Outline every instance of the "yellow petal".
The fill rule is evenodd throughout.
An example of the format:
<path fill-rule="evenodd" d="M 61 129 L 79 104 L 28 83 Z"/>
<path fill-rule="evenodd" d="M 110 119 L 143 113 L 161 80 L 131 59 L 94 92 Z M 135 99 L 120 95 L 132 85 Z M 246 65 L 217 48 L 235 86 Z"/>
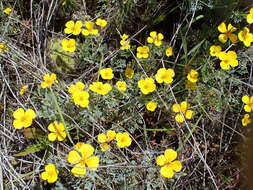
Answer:
<path fill-rule="evenodd" d="M 88 167 L 92 167 L 89 169 L 94 170 L 96 170 L 99 165 L 99 157 L 95 156 L 93 156 L 91 157 L 87 159 L 86 159 L 85 163 L 86 163 Z"/>
<path fill-rule="evenodd" d="M 109 142 L 115 139 L 116 135 L 116 132 L 112 130 L 108 130 L 106 136 L 107 134 L 107 141 Z"/>
<path fill-rule="evenodd" d="M 94 152 L 94 148 L 89 144 L 79 143 L 78 142 L 75 146 L 76 149 L 81 153 L 84 158 L 90 157 Z"/>
<path fill-rule="evenodd" d="M 103 133 L 102 133 L 98 135 L 97 138 L 98 142 L 101 143 L 105 143 L 107 140 L 107 138 L 105 134 Z"/>
<path fill-rule="evenodd" d="M 180 112 L 180 105 L 178 104 L 173 104 L 172 109 L 172 111 L 178 113 L 176 112 Z"/>
<path fill-rule="evenodd" d="M 229 36 L 229 40 L 230 39 L 232 43 L 236 43 L 238 38 L 237 39 L 237 35 L 235 34 L 230 34 Z"/>
<path fill-rule="evenodd" d="M 19 119 L 24 116 L 24 112 L 25 113 L 24 109 L 20 108 L 19 108 L 13 113 L 13 117 L 16 119 Z"/>
<path fill-rule="evenodd" d="M 177 152 L 172 149 L 166 149 L 164 153 L 165 158 L 170 162 L 171 162 L 177 158 Z"/>
<path fill-rule="evenodd" d="M 173 161 L 170 165 L 170 166 L 173 170 L 177 172 L 181 171 L 182 167 L 182 163 L 180 161 L 176 160 L 177 161 Z"/>
<path fill-rule="evenodd" d="M 249 105 L 245 105 L 244 108 L 245 111 L 247 112 L 251 112 L 252 109 L 251 108 Z"/>
<path fill-rule="evenodd" d="M 246 104 L 249 104 L 250 103 L 250 99 L 249 96 L 243 96 L 242 98 L 242 102 Z"/>
<path fill-rule="evenodd" d="M 72 21 L 68 21 L 65 25 L 67 28 L 71 28 L 74 27 L 74 21 L 70 20 Z"/>
<path fill-rule="evenodd" d="M 47 172 L 42 172 L 40 176 L 42 180 L 47 180 L 48 176 Z"/>
<path fill-rule="evenodd" d="M 34 119 L 36 116 L 36 112 L 35 114 L 34 110 L 30 109 L 28 109 L 25 113 L 26 116 L 32 119 Z"/>
<path fill-rule="evenodd" d="M 223 22 L 218 26 L 218 30 L 222 33 L 226 33 L 227 32 L 227 28 L 225 23 Z"/>
<path fill-rule="evenodd" d="M 48 140 L 51 141 L 55 141 L 57 137 L 58 136 L 54 133 L 49 133 L 48 136 Z"/>
<path fill-rule="evenodd" d="M 223 34 L 220 34 L 218 37 L 219 41 L 222 43 L 226 43 L 228 38 L 227 39 L 227 35 Z"/>
<path fill-rule="evenodd" d="M 100 147 L 103 152 L 104 152 L 110 149 L 110 145 L 106 143 L 102 143 L 101 145 L 100 143 Z"/>
<path fill-rule="evenodd" d="M 177 122 L 181 123 L 185 121 L 184 116 L 181 114 L 176 114 L 175 118 L 176 122 Z"/>
<path fill-rule="evenodd" d="M 147 40 L 148 43 L 153 43 L 154 42 L 153 39 L 154 38 L 148 37 Z"/>
<path fill-rule="evenodd" d="M 23 127 L 23 123 L 19 120 L 14 120 L 13 123 L 14 128 L 18 129 L 22 129 Z"/>
<path fill-rule="evenodd" d="M 165 156 L 163 155 L 161 155 L 156 158 L 156 163 L 158 166 L 162 166 L 166 164 L 166 160 L 167 161 Z"/>
<path fill-rule="evenodd" d="M 47 164 L 45 167 L 45 171 L 48 172 L 57 170 L 56 169 L 56 168 L 54 164 Z"/>
<path fill-rule="evenodd" d="M 72 168 L 71 171 L 72 174 L 77 177 L 81 177 L 86 175 L 86 168 L 81 168 L 80 165 L 76 165 L 76 167 Z"/>
<path fill-rule="evenodd" d="M 193 111 L 191 110 L 187 110 L 185 114 L 186 119 L 192 119 Z"/>
<path fill-rule="evenodd" d="M 173 169 L 172 168 L 167 166 L 163 166 L 160 170 L 160 173 L 163 177 L 168 178 L 172 178 L 174 175 Z"/>
<path fill-rule="evenodd" d="M 81 158 L 80 152 L 79 154 L 77 151 L 73 150 L 74 151 L 70 151 L 68 154 L 68 159 L 67 157 L 68 162 L 72 164 L 76 164 L 80 162 Z"/>

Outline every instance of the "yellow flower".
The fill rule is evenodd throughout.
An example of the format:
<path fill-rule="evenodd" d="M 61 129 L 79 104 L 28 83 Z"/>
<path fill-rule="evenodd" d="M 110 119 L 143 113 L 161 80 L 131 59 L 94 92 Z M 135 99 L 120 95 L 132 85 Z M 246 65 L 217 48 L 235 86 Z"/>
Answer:
<path fill-rule="evenodd" d="M 237 55 L 235 51 L 228 51 L 227 53 L 225 52 L 220 52 L 218 58 L 219 56 L 220 61 L 221 59 L 220 65 L 223 70 L 228 70 L 231 68 L 229 67 L 234 67 L 238 66 L 238 64 Z"/>
<path fill-rule="evenodd" d="M 250 116 L 249 114 L 244 114 L 244 115 L 241 121 L 243 126 L 246 126 L 251 123 L 252 119 L 251 121 Z"/>
<path fill-rule="evenodd" d="M 128 132 L 125 132 L 121 133 L 117 133 L 116 135 L 116 139 L 118 148 L 122 148 L 129 147 L 131 145 L 132 141 L 131 137 L 130 137 Z"/>
<path fill-rule="evenodd" d="M 197 88 L 197 87 L 196 83 L 190 82 L 192 81 L 187 80 L 185 83 L 185 85 L 186 89 L 191 90 L 196 90 Z"/>
<path fill-rule="evenodd" d="M 44 88 L 52 86 L 56 81 L 57 84 L 56 75 L 57 74 L 52 73 L 51 75 L 49 74 L 45 74 L 43 77 L 43 82 L 41 83 L 41 87 Z"/>
<path fill-rule="evenodd" d="M 137 58 L 141 58 L 139 59 L 144 58 L 148 58 L 149 56 L 149 51 L 150 51 L 148 46 L 141 46 L 137 47 L 137 56 L 136 54 Z"/>
<path fill-rule="evenodd" d="M 14 119 L 13 124 L 14 128 L 18 129 L 22 129 L 23 127 L 26 128 L 32 125 L 32 122 L 35 117 L 36 117 L 36 113 L 33 111 L 35 110 L 29 109 L 25 111 L 23 108 L 18 108 L 13 114 Z"/>
<path fill-rule="evenodd" d="M 127 67 L 125 71 L 125 76 L 130 79 L 132 79 L 134 76 L 134 70 L 131 68 Z"/>
<path fill-rule="evenodd" d="M 168 47 L 165 52 L 167 54 L 165 55 L 169 57 L 173 55 L 173 48 L 172 47 Z"/>
<path fill-rule="evenodd" d="M 54 164 L 47 164 L 45 167 L 45 171 L 41 173 L 40 177 L 41 177 L 42 180 L 47 180 L 48 183 L 52 183 L 56 182 L 58 178 L 58 174 L 59 172 L 55 166 Z"/>
<path fill-rule="evenodd" d="M 253 6 L 250 10 L 250 12 L 247 16 L 246 19 L 249 24 L 252 24 L 253 22 Z"/>
<path fill-rule="evenodd" d="M 93 35 L 97 35 L 98 33 L 98 29 L 94 29 L 94 24 L 95 26 L 94 22 L 90 21 L 86 21 L 85 24 L 86 29 L 84 29 L 83 28 L 82 33 L 84 36 Z"/>
<path fill-rule="evenodd" d="M 126 91 L 127 88 L 126 83 L 125 81 L 118 81 L 117 80 L 116 85 L 118 89 L 118 90 L 122 91 Z"/>
<path fill-rule="evenodd" d="M 20 90 L 19 93 L 21 95 L 23 95 L 27 90 L 28 86 L 27 85 L 23 85 Z"/>
<path fill-rule="evenodd" d="M 222 49 L 221 46 L 217 45 L 212 45 L 210 48 L 210 55 L 212 56 L 216 56 L 217 58 Z"/>
<path fill-rule="evenodd" d="M 160 68 L 157 72 L 155 76 L 157 82 L 159 83 L 163 83 L 163 82 L 167 84 L 169 84 L 173 82 L 173 78 L 175 75 L 175 73 L 173 69 Z"/>
<path fill-rule="evenodd" d="M 12 12 L 12 9 L 10 8 L 6 8 L 6 10 L 5 8 L 3 12 L 8 15 Z"/>
<path fill-rule="evenodd" d="M 76 43 L 75 39 L 63 39 L 62 42 L 62 46 L 63 50 L 67 51 L 68 52 L 74 52 L 76 49 Z"/>
<path fill-rule="evenodd" d="M 121 47 L 119 48 L 122 50 L 126 50 L 130 49 L 130 40 L 127 40 L 129 36 L 126 34 L 124 34 L 121 36 L 122 40 L 120 42 Z"/>
<path fill-rule="evenodd" d="M 101 26 L 99 27 L 103 28 L 107 25 L 107 21 L 103 19 L 99 18 L 97 19 L 96 20 L 96 25 Z"/>
<path fill-rule="evenodd" d="M 147 42 L 150 43 L 154 43 L 156 47 L 157 46 L 161 46 L 162 45 L 162 41 L 164 37 L 162 33 L 157 33 L 156 31 L 152 31 L 151 33 L 150 31 L 150 37 L 147 38 Z"/>
<path fill-rule="evenodd" d="M 146 108 L 147 110 L 152 112 L 155 111 L 156 107 L 157 109 L 157 103 L 153 101 L 151 101 L 146 104 Z"/>
<path fill-rule="evenodd" d="M 249 97 L 250 96 L 243 96 L 242 98 L 242 102 L 247 105 L 244 106 L 244 110 L 247 112 L 249 112 L 253 111 L 253 96 Z"/>
<path fill-rule="evenodd" d="M 72 20 L 69 21 L 65 24 L 66 28 L 64 29 L 64 33 L 68 34 L 79 35 L 81 32 L 82 22 L 80 21 L 76 21 L 76 23 Z"/>
<path fill-rule="evenodd" d="M 161 155 L 156 158 L 156 163 L 158 166 L 162 166 L 160 170 L 160 173 L 163 177 L 168 178 L 172 178 L 174 176 L 174 172 L 178 172 L 182 170 L 182 163 L 179 161 L 174 159 L 178 158 L 177 157 L 177 152 L 172 149 L 166 149 L 163 155 Z"/>
<path fill-rule="evenodd" d="M 8 51 L 8 46 L 7 48 L 6 44 L 2 43 L 0 43 L 0 53 L 5 53 L 3 52 Z"/>
<path fill-rule="evenodd" d="M 238 33 L 238 36 L 239 40 L 243 42 L 246 47 L 249 47 L 253 41 L 253 35 L 251 32 L 250 34 L 249 28 L 245 27 Z"/>
<path fill-rule="evenodd" d="M 68 89 L 68 91 L 70 94 L 74 94 L 75 92 L 82 91 L 85 87 L 85 85 L 81 82 L 79 81 L 74 84 L 71 84 Z"/>
<path fill-rule="evenodd" d="M 97 139 L 100 144 L 100 146 L 103 152 L 108 150 L 110 149 L 110 145 L 108 143 L 115 139 L 116 135 L 116 132 L 112 130 L 108 130 L 105 135 L 105 133 L 103 133 L 99 134 L 97 138 Z"/>
<path fill-rule="evenodd" d="M 99 72 L 102 78 L 102 79 L 106 79 L 109 80 L 113 78 L 114 77 L 113 70 L 110 68 L 104 68 L 106 69 L 101 69 Z"/>
<path fill-rule="evenodd" d="M 89 144 L 86 144 L 82 142 L 78 142 L 74 147 L 76 149 L 69 152 L 68 155 L 67 161 L 75 166 L 71 169 L 71 172 L 74 176 L 79 177 L 81 177 L 86 175 L 86 167 L 89 167 L 91 171 L 92 170 L 96 170 L 99 165 L 99 157 L 95 156 L 92 156 L 94 152 L 94 148 Z"/>
<path fill-rule="evenodd" d="M 49 124 L 48 127 L 48 129 L 51 133 L 48 134 L 48 139 L 49 141 L 53 141 L 57 140 L 59 141 L 63 141 L 66 137 L 65 127 L 64 127 L 63 123 L 58 123 L 57 121 L 53 121 L 55 122 Z"/>
<path fill-rule="evenodd" d="M 89 103 L 89 93 L 86 91 L 76 91 L 75 94 L 74 92 L 72 97 L 75 104 L 78 105 L 83 108 L 88 107 Z"/>
<path fill-rule="evenodd" d="M 156 90 L 156 86 L 154 80 L 152 78 L 148 77 L 149 78 L 142 79 L 138 81 L 138 86 L 143 94 L 146 94 L 144 95 L 151 93 Z"/>
<path fill-rule="evenodd" d="M 190 82 L 195 83 L 199 80 L 198 79 L 199 74 L 196 70 L 192 69 L 191 70 L 189 74 L 188 72 L 187 78 Z"/>
<path fill-rule="evenodd" d="M 111 85 L 108 83 L 104 83 L 104 84 L 101 82 L 93 82 L 89 87 L 90 90 L 97 93 L 101 95 L 105 95 L 109 93 L 112 89 Z"/>
<path fill-rule="evenodd" d="M 220 34 L 218 38 L 221 43 L 226 43 L 229 38 L 232 43 L 236 43 L 237 41 L 237 35 L 236 35 L 232 33 L 238 29 L 236 28 L 230 24 L 227 27 L 226 25 L 223 21 L 218 27 L 218 30 L 223 34 Z"/>
<path fill-rule="evenodd" d="M 179 114 L 176 114 L 175 119 L 177 122 L 181 123 L 185 121 L 185 117 L 187 119 L 192 119 L 193 112 L 192 110 L 188 110 L 188 109 L 190 106 L 190 104 L 185 101 L 181 102 L 180 105 L 178 104 L 173 104 L 172 109 L 173 113 L 174 112 Z"/>

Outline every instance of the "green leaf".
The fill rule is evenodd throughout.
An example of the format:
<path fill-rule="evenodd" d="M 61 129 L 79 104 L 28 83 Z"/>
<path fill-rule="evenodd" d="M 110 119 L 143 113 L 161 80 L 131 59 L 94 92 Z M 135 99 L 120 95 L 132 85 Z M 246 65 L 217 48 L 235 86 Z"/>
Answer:
<path fill-rule="evenodd" d="M 45 144 L 37 143 L 38 144 L 34 144 L 30 146 L 29 146 L 22 151 L 18 153 L 13 155 L 15 157 L 19 157 L 28 155 L 33 153 L 38 152 L 46 148 L 47 146 Z"/>

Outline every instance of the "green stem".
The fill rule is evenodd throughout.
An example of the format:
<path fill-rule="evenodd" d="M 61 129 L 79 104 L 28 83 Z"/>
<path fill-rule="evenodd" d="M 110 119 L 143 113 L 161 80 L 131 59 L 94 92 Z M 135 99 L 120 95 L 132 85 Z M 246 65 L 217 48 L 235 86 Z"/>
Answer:
<path fill-rule="evenodd" d="M 50 86 L 50 90 L 52 95 L 53 101 L 60 116 L 61 121 L 65 127 L 66 132 L 69 139 L 72 144 L 74 145 L 73 141 L 69 133 L 67 125 L 65 123 L 64 117 L 63 117 L 61 109 L 59 105 L 56 97 L 51 87 Z"/>
<path fill-rule="evenodd" d="M 99 81 L 100 73 L 101 67 L 102 69 L 102 64 L 104 60 L 104 57 L 102 53 L 101 54 L 101 58 L 99 66 L 98 74 L 97 81 Z"/>

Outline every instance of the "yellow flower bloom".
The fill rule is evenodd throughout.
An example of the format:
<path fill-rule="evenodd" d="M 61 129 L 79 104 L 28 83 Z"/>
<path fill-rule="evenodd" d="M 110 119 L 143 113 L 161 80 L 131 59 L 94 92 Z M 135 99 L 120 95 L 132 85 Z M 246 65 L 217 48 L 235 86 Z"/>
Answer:
<path fill-rule="evenodd" d="M 150 31 L 150 37 L 147 38 L 147 42 L 149 43 L 153 43 L 157 46 L 161 46 L 162 45 L 162 41 L 164 37 L 162 33 L 157 33 L 156 31 L 152 31 L 151 33 Z"/>
<path fill-rule="evenodd" d="M 74 92 L 72 97 L 75 104 L 78 105 L 83 108 L 88 107 L 89 103 L 89 93 L 86 91 L 76 91 L 75 94 Z"/>
<path fill-rule="evenodd" d="M 165 52 L 167 54 L 165 55 L 169 57 L 173 55 L 173 48 L 172 47 L 168 47 Z"/>
<path fill-rule="evenodd" d="M 8 15 L 12 12 L 12 9 L 11 8 L 7 8 L 3 10 L 4 13 Z"/>
<path fill-rule="evenodd" d="M 239 40 L 243 42 L 246 47 L 249 47 L 253 41 L 253 35 L 251 32 L 250 34 L 249 28 L 245 27 L 238 33 L 238 36 Z"/>
<path fill-rule="evenodd" d="M 86 21 L 85 24 L 86 29 L 84 29 L 83 28 L 82 33 L 84 36 L 93 35 L 97 35 L 98 33 L 98 29 L 94 29 L 94 24 L 95 26 L 94 22 L 90 21 Z"/>
<path fill-rule="evenodd" d="M 156 163 L 158 166 L 162 166 L 160 170 L 160 173 L 163 177 L 168 178 L 172 178 L 174 176 L 174 172 L 178 172 L 182 170 L 182 163 L 179 161 L 174 159 L 178 158 L 177 157 L 177 152 L 172 149 L 166 149 L 163 155 L 161 155 L 156 158 Z"/>
<path fill-rule="evenodd" d="M 249 112 L 253 111 L 253 96 L 249 97 L 250 96 L 243 96 L 242 98 L 242 102 L 247 105 L 244 106 L 244 110 L 247 112 Z"/>
<path fill-rule="evenodd" d="M 251 118 L 250 120 L 250 115 L 248 114 L 244 114 L 244 115 L 241 121 L 243 126 L 246 126 L 252 122 Z"/>
<path fill-rule="evenodd" d="M 14 119 L 13 124 L 14 128 L 18 129 L 22 129 L 23 127 L 26 128 L 32 125 L 32 122 L 35 117 L 36 117 L 36 113 L 33 111 L 35 110 L 29 109 L 25 111 L 23 108 L 18 108 L 13 114 Z"/>
<path fill-rule="evenodd" d="M 121 37 L 124 41 L 125 40 L 129 38 L 129 36 L 128 35 L 124 33 Z"/>
<path fill-rule="evenodd" d="M 110 68 L 104 68 L 106 69 L 101 69 L 99 72 L 100 76 L 101 74 L 102 79 L 106 79 L 109 80 L 113 78 L 114 77 L 113 70 Z"/>
<path fill-rule="evenodd" d="M 45 74 L 43 77 L 43 82 L 41 83 L 41 87 L 44 88 L 52 86 L 56 81 L 57 84 L 56 75 L 57 74 L 52 73 L 51 75 L 49 74 Z"/>
<path fill-rule="evenodd" d="M 219 56 L 220 61 L 221 59 L 220 65 L 223 70 L 228 70 L 231 68 L 229 67 L 234 67 L 238 66 L 238 64 L 237 55 L 235 51 L 228 51 L 227 53 L 225 52 L 220 52 L 218 58 Z"/>
<path fill-rule="evenodd" d="M 97 93 L 101 95 L 105 95 L 109 93 L 112 89 L 111 85 L 108 83 L 104 83 L 104 84 L 101 82 L 93 82 L 89 87 L 90 90 Z"/>
<path fill-rule="evenodd" d="M 252 24 L 253 22 L 253 6 L 250 10 L 249 14 L 247 15 L 246 19 L 249 24 Z"/>
<path fill-rule="evenodd" d="M 125 71 L 125 76 L 130 79 L 132 79 L 134 76 L 134 70 L 131 68 L 127 67 Z"/>
<path fill-rule="evenodd" d="M 155 76 L 157 82 L 159 83 L 163 83 L 163 82 L 167 84 L 169 84 L 173 82 L 173 78 L 175 75 L 175 73 L 173 69 L 160 68 L 157 72 Z"/>
<path fill-rule="evenodd" d="M 223 21 L 218 27 L 218 30 L 223 34 L 220 34 L 218 38 L 221 43 L 226 43 L 229 38 L 232 43 L 236 43 L 237 41 L 237 35 L 236 35 L 232 33 L 238 29 L 236 28 L 230 24 L 227 27 L 226 25 Z"/>
<path fill-rule="evenodd" d="M 184 101 L 179 104 L 173 104 L 172 109 L 173 113 L 174 112 L 179 114 L 176 114 L 175 118 L 176 122 L 177 122 L 181 123 L 185 121 L 185 117 L 187 119 L 192 119 L 193 112 L 192 110 L 188 110 L 188 109 L 190 106 L 190 104 L 188 102 Z"/>
<path fill-rule="evenodd" d="M 48 130 L 51 132 L 48 134 L 48 139 L 49 141 L 53 141 L 57 140 L 59 141 L 63 141 L 66 137 L 65 127 L 64 127 L 63 123 L 58 123 L 57 121 L 53 121 L 55 122 L 49 124 L 48 126 Z"/>
<path fill-rule="evenodd" d="M 84 83 L 80 82 L 81 81 L 76 82 L 75 84 L 71 84 L 68 89 L 68 91 L 70 94 L 74 94 L 75 92 L 82 91 L 85 87 Z"/>
<path fill-rule="evenodd" d="M 0 43 L 0 53 L 5 53 L 3 52 L 8 51 L 8 46 L 7 48 L 6 44 L 2 43 Z"/>
<path fill-rule="evenodd" d="M 63 39 L 62 42 L 62 47 L 64 51 L 70 52 L 74 52 L 76 49 L 76 43 L 75 39 Z"/>
<path fill-rule="evenodd" d="M 75 22 L 72 20 L 68 21 L 65 25 L 66 29 L 65 27 L 64 32 L 64 33 L 68 34 L 79 35 L 81 32 L 82 23 L 81 21 L 77 21 Z"/>
<path fill-rule="evenodd" d="M 154 80 L 152 78 L 148 77 L 149 78 L 142 79 L 138 81 L 138 86 L 143 94 L 146 94 L 144 95 L 151 93 L 156 90 L 156 86 Z"/>
<path fill-rule="evenodd" d="M 103 19 L 99 18 L 97 19 L 96 20 L 96 25 L 101 26 L 99 27 L 103 28 L 107 25 L 107 21 Z"/>
<path fill-rule="evenodd" d="M 147 110 L 152 112 L 155 111 L 156 107 L 157 109 L 157 103 L 153 101 L 151 101 L 146 104 L 146 108 Z"/>
<path fill-rule="evenodd" d="M 123 34 L 122 38 L 121 36 L 122 40 L 120 42 L 121 47 L 119 48 L 122 50 L 126 50 L 130 49 L 130 40 L 127 40 L 128 36 L 129 35 Z"/>
<path fill-rule="evenodd" d="M 100 144 L 100 148 L 101 146 L 102 151 L 108 151 L 106 150 L 110 149 L 110 145 L 108 143 L 115 139 L 116 135 L 116 132 L 112 130 L 108 130 L 105 135 L 105 133 L 103 133 L 99 134 L 97 138 L 97 139 Z"/>
<path fill-rule="evenodd" d="M 139 59 L 144 58 L 148 58 L 149 56 L 149 51 L 150 51 L 148 46 L 141 46 L 137 47 L 137 56 L 136 54 L 137 58 L 141 58 Z"/>
<path fill-rule="evenodd" d="M 217 45 L 212 45 L 210 48 L 210 55 L 212 56 L 216 56 L 217 58 L 222 49 L 221 46 Z"/>
<path fill-rule="evenodd" d="M 121 133 L 117 133 L 116 136 L 117 146 L 118 148 L 122 148 L 129 147 L 131 145 L 132 141 L 131 137 L 130 137 L 128 132 L 125 132 Z"/>
<path fill-rule="evenodd" d="M 22 95 L 27 91 L 28 87 L 27 85 L 23 85 L 20 90 L 19 93 L 21 95 Z"/>
<path fill-rule="evenodd" d="M 199 74 L 196 70 L 192 69 L 190 69 L 192 70 L 188 73 L 187 78 L 190 82 L 195 83 L 199 80 L 198 79 Z"/>
<path fill-rule="evenodd" d="M 126 82 L 124 81 L 118 81 L 117 80 L 116 85 L 118 89 L 118 90 L 122 91 L 126 91 L 127 87 Z"/>
<path fill-rule="evenodd" d="M 59 172 L 55 166 L 54 164 L 47 164 L 45 167 L 45 171 L 41 173 L 40 177 L 41 177 L 42 180 L 47 180 L 48 183 L 54 183 L 56 182 L 58 178 L 58 174 Z"/>
<path fill-rule="evenodd" d="M 91 156 L 94 154 L 94 149 L 90 144 L 86 144 L 82 142 L 78 142 L 74 147 L 76 149 L 69 152 L 68 155 L 67 161 L 75 166 L 71 169 L 71 172 L 74 176 L 79 177 L 85 176 L 86 174 L 86 167 L 89 167 L 91 171 L 92 170 L 96 170 L 99 165 L 99 157 L 95 156 Z"/>

